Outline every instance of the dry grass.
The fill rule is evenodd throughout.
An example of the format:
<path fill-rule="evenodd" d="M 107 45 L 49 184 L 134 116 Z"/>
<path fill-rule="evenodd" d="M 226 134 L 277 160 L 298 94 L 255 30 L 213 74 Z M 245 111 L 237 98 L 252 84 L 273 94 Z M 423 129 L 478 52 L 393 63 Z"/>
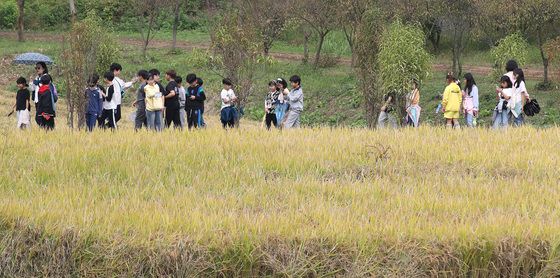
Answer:
<path fill-rule="evenodd" d="M 434 128 L 379 132 L 356 129 L 308 129 L 286 132 L 266 132 L 253 127 L 227 132 L 215 127 L 195 132 L 135 133 L 129 129 L 91 134 L 70 131 L 62 125 L 55 132 L 45 133 L 35 128 L 30 132 L 13 131 L 13 119 L 1 118 L 0 147 L 0 276 L 57 276 L 74 275 L 97 276 L 332 276 L 534 276 L 553 277 L 560 266 L 557 251 L 560 227 L 560 159 L 560 128 L 541 130 L 528 128 L 497 132 L 485 130 L 452 131 Z M 0 101 L 2 108 L 8 101 L 5 96 Z"/>

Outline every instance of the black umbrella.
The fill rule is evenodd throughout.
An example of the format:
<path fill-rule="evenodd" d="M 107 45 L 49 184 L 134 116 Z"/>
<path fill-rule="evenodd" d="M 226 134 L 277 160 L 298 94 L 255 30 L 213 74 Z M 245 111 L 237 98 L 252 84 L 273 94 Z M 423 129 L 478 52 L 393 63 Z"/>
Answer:
<path fill-rule="evenodd" d="M 39 62 L 45 62 L 45 64 L 49 65 L 53 64 L 53 63 L 52 59 L 45 55 L 38 53 L 25 53 L 19 55 L 14 59 L 12 63 L 14 64 L 33 65 L 34 65 Z"/>

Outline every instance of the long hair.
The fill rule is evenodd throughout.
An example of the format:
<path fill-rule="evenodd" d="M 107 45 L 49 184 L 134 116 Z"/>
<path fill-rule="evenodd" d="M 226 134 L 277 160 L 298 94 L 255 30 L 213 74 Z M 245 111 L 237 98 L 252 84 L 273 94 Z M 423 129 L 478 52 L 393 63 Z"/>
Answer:
<path fill-rule="evenodd" d="M 500 80 L 500 84 L 505 83 L 507 84 L 507 87 L 505 88 L 512 88 L 513 86 L 513 85 L 510 78 L 507 76 L 502 76 Z"/>
<path fill-rule="evenodd" d="M 476 84 L 476 82 L 472 74 L 470 73 L 466 73 L 464 76 L 467 82 L 466 83 L 464 89 L 468 94 L 469 96 L 471 95 L 473 86 L 477 85 Z"/>
<path fill-rule="evenodd" d="M 518 88 L 520 87 L 521 83 L 521 82 L 525 82 L 525 78 L 524 73 L 522 69 L 518 68 L 519 69 L 514 70 L 514 75 L 517 75 L 517 78 L 515 83 L 515 87 Z"/>
<path fill-rule="evenodd" d="M 48 68 L 45 62 L 38 62 L 37 61 L 36 66 L 41 66 L 41 69 L 42 67 L 44 71 L 43 74 L 48 74 Z"/>

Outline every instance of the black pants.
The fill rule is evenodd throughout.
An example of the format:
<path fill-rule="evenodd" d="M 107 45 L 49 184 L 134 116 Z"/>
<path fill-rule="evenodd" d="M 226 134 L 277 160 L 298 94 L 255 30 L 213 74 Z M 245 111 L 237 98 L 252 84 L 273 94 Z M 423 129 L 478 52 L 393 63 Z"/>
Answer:
<path fill-rule="evenodd" d="M 35 118 L 40 128 L 42 128 L 48 130 L 53 130 L 55 126 L 55 118 L 51 116 L 49 120 L 46 120 L 43 116 L 39 116 Z"/>
<path fill-rule="evenodd" d="M 147 127 L 147 122 L 145 106 L 138 106 L 137 109 L 135 120 L 135 130 L 137 131 L 143 128 L 143 127 Z"/>
<path fill-rule="evenodd" d="M 115 122 L 119 122 L 122 117 L 121 112 L 121 105 L 117 105 L 117 108 L 115 114 Z"/>
<path fill-rule="evenodd" d="M 99 125 L 101 128 L 105 128 L 109 127 L 109 128 L 113 129 L 117 128 L 116 113 L 116 109 L 104 109 L 102 115 L 99 119 Z"/>
<path fill-rule="evenodd" d="M 186 114 L 188 126 L 189 129 L 194 128 L 192 127 L 198 128 L 203 127 L 202 122 L 202 113 L 201 109 L 191 108 L 186 108 Z"/>
<path fill-rule="evenodd" d="M 276 127 L 278 126 L 276 114 L 274 113 L 270 114 L 266 114 L 266 126 L 269 131 L 272 125 L 273 123 L 275 128 Z"/>
<path fill-rule="evenodd" d="M 165 120 L 166 126 L 168 129 L 171 125 L 172 122 L 174 124 L 174 128 L 182 128 L 179 108 L 167 108 L 165 111 Z"/>

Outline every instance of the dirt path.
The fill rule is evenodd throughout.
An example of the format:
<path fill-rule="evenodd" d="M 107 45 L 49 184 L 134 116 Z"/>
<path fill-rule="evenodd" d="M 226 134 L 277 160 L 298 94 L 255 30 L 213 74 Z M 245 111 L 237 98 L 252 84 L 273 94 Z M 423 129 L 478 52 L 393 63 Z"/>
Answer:
<path fill-rule="evenodd" d="M 63 35 L 49 34 L 26 33 L 27 40 L 34 41 L 38 41 L 63 42 Z M 283 61 L 301 61 L 304 55 L 289 53 L 271 52 L 271 56 L 276 59 Z M 464 65 L 464 72 L 470 72 L 477 75 L 488 75 L 492 73 L 492 68 L 487 66 L 482 66 Z M 184 50 L 202 49 L 206 49 L 210 47 L 210 43 L 200 43 L 194 44 L 187 41 L 177 41 L 177 47 Z M 538 68 L 524 68 L 526 78 L 535 79 L 541 79 L 544 74 L 543 70 Z M 173 43 L 169 40 L 154 40 L 150 42 L 149 48 L 170 48 Z M 120 41 L 125 45 L 141 47 L 143 44 L 142 40 L 133 38 L 121 38 Z M 452 64 L 434 64 L 432 69 L 443 72 L 450 70 Z M 4 38 L 17 39 L 15 32 L 4 32 L 0 32 L 0 36 Z M 352 64 L 350 58 L 343 57 L 338 60 L 340 64 L 348 66 Z M 560 72 L 551 70 L 548 75 L 553 79 L 558 79 L 560 76 Z"/>

